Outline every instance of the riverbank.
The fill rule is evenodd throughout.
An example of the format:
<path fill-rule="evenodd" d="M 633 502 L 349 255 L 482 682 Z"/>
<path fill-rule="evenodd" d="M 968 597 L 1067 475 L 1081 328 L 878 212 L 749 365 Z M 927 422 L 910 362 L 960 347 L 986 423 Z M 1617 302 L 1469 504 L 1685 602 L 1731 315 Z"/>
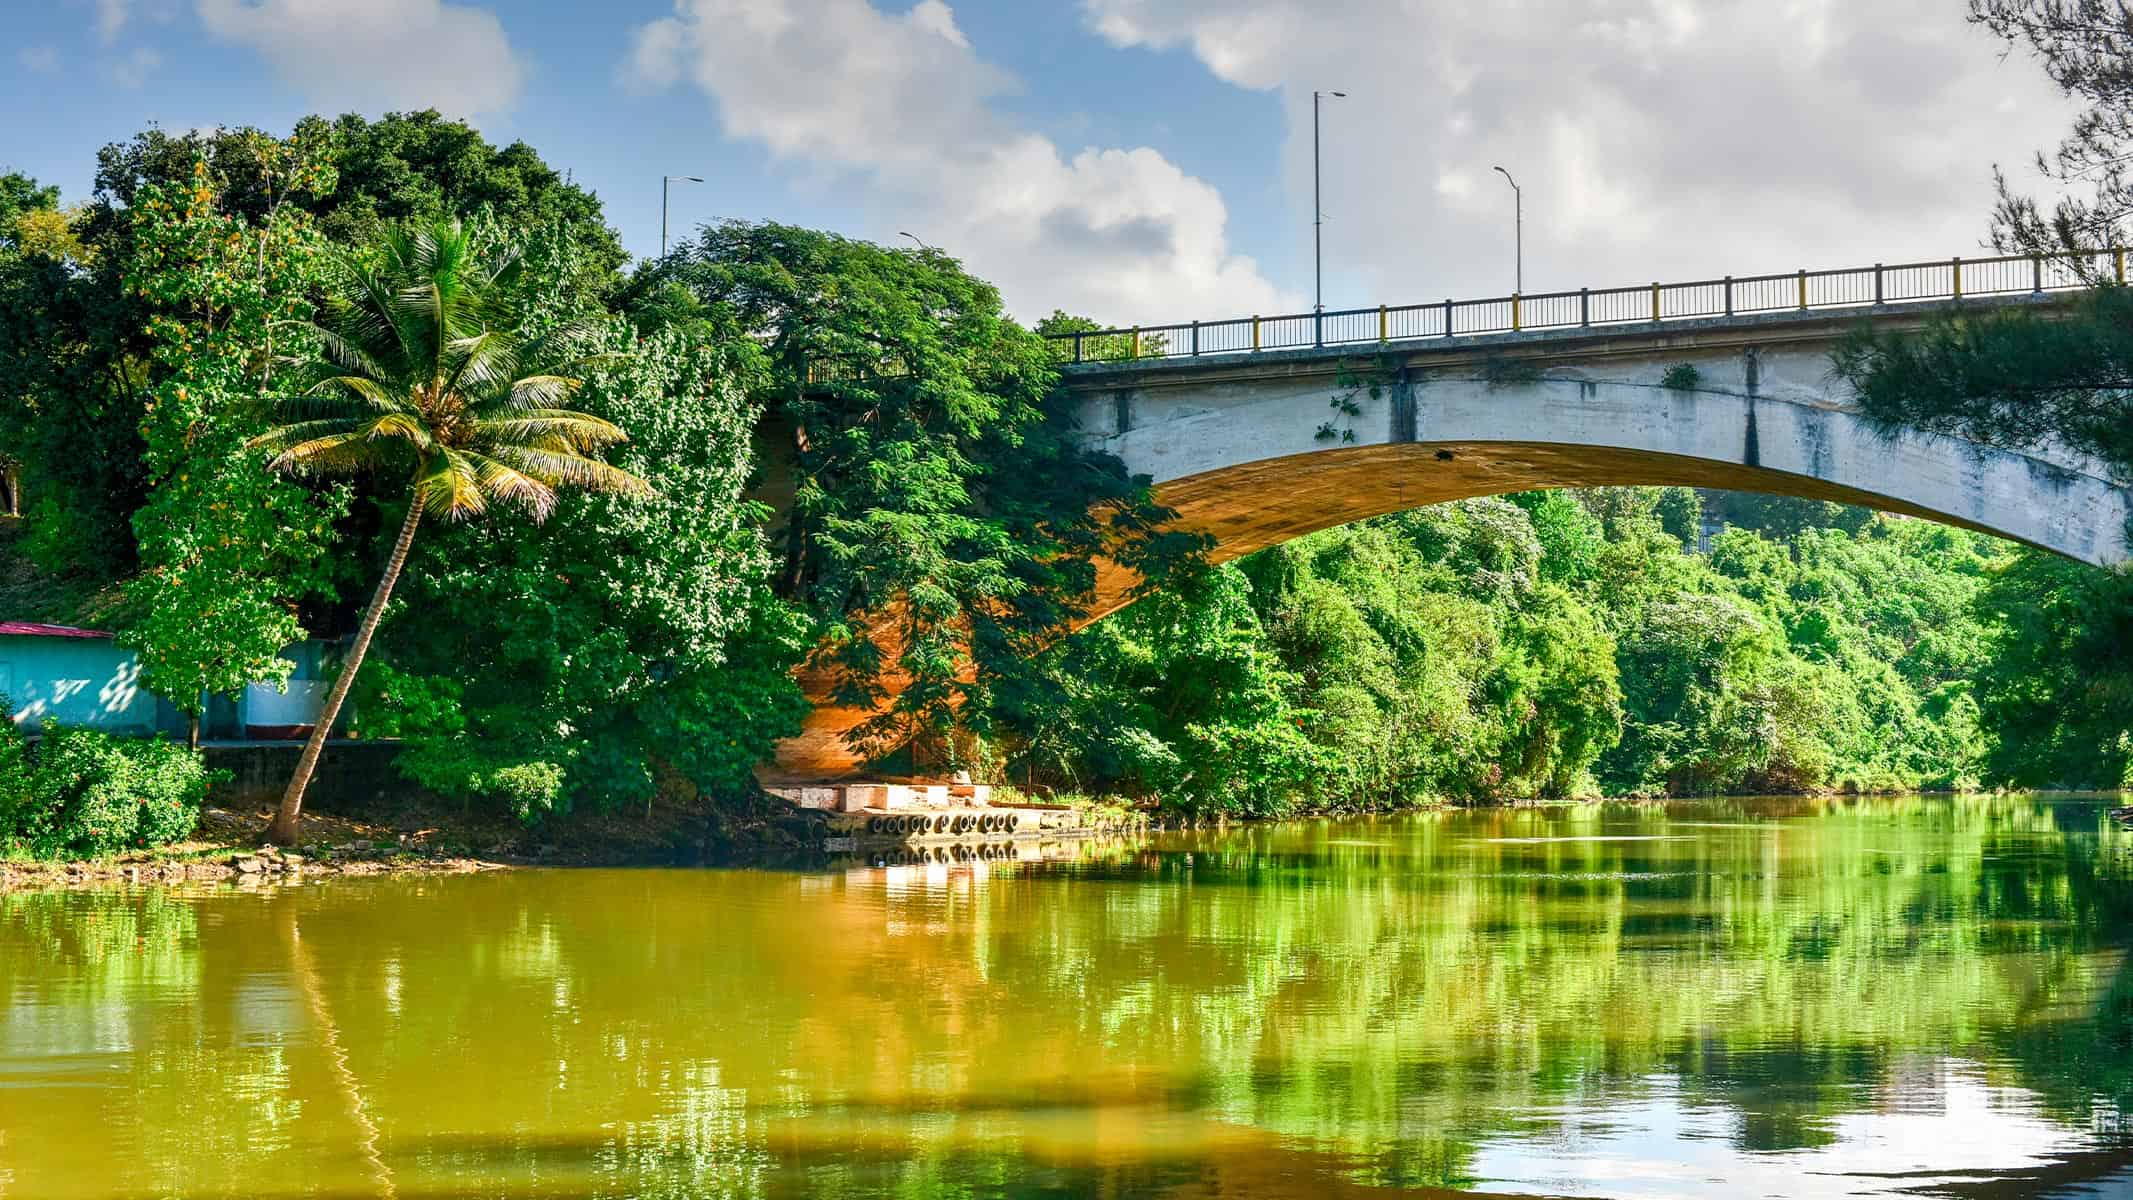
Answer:
<path fill-rule="evenodd" d="M 389 794 L 305 811 L 299 846 L 287 850 L 266 844 L 263 834 L 273 813 L 272 803 L 229 801 L 204 809 L 197 831 L 183 842 L 93 859 L 64 861 L 0 860 L 0 892 L 127 883 L 164 883 L 330 875 L 459 874 L 534 866 L 639 866 L 697 864 L 734 858 L 762 861 L 820 850 L 820 816 L 782 808 L 762 797 L 722 805 L 701 799 L 657 799 L 649 806 L 616 813 L 572 813 L 530 829 L 507 814 L 475 810 L 418 794 Z"/>
<path fill-rule="evenodd" d="M 305 876 L 314 874 L 369 875 L 412 873 L 463 873 L 504 868 L 513 864 L 502 856 L 470 854 L 427 837 L 417 838 L 390 825 L 330 815 L 307 818 L 303 846 L 289 852 L 264 844 L 260 837 L 270 810 L 242 813 L 210 807 L 194 836 L 183 842 L 94 859 L 66 861 L 0 861 L 0 891 L 101 885 L 116 883 L 169 883 Z"/>

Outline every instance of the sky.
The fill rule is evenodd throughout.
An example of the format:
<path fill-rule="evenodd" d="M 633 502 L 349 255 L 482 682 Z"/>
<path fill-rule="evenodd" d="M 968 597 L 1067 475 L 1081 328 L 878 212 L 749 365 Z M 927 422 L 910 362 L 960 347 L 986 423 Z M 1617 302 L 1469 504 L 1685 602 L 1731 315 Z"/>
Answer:
<path fill-rule="evenodd" d="M 0 163 L 86 199 L 97 147 L 142 129 L 253 125 L 285 133 L 303 113 L 437 109 L 473 122 L 493 141 L 523 140 L 602 198 L 628 249 L 659 252 L 662 175 L 704 177 L 672 188 L 671 230 L 726 217 L 781 220 L 907 246 L 906 231 L 1000 285 L 1012 313 L 1031 320 L 1057 308 L 1124 325 L 1308 310 L 1313 302 L 1312 92 L 1329 90 L 1320 118 L 1325 303 L 1332 309 L 1509 294 L 1515 270 L 1512 173 L 1524 199 L 1524 280 L 1528 293 L 1978 254 L 1999 163 L 2025 188 L 2043 191 L 2030 160 L 2064 134 L 2075 112 L 2029 59 L 1966 23 L 1957 0 L 918 0 L 40 0 L 12 12 L 0 96 L 18 116 L 0 145 Z"/>

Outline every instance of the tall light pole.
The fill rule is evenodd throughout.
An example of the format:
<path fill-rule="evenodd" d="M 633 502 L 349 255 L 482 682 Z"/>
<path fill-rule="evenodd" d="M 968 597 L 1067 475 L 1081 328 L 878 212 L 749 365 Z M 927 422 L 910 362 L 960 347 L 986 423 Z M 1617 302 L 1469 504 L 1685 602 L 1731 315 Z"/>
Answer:
<path fill-rule="evenodd" d="M 930 245 L 913 233 L 906 231 L 899 231 L 899 236 L 908 238 L 918 245 L 922 250 L 929 252 L 935 252 L 935 248 Z"/>
<path fill-rule="evenodd" d="M 671 183 L 678 180 L 695 183 L 704 183 L 701 177 L 663 176 L 662 189 L 661 258 L 666 256 L 668 240 L 668 194 Z"/>
<path fill-rule="evenodd" d="M 1501 166 L 1495 166 L 1494 170 L 1503 175 L 1513 188 L 1514 194 L 1515 238 L 1515 278 L 1514 293 L 1522 296 L 1522 192 L 1510 173 Z"/>
<path fill-rule="evenodd" d="M 1313 176 L 1314 228 L 1314 277 L 1315 313 L 1318 317 L 1317 323 L 1320 327 L 1320 341 L 1322 338 L 1323 289 L 1322 284 L 1322 230 L 1323 216 L 1321 199 L 1320 144 L 1320 108 L 1322 96 L 1345 98 L 1346 94 L 1340 91 L 1322 92 L 1313 90 Z"/>

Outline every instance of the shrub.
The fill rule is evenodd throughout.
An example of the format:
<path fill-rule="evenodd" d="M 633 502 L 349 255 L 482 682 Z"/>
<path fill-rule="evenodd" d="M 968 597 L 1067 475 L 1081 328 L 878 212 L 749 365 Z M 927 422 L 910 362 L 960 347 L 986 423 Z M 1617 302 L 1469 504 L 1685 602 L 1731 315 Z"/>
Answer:
<path fill-rule="evenodd" d="M 395 765 L 404 776 L 436 795 L 465 803 L 478 798 L 500 802 L 525 824 L 534 826 L 546 815 L 567 809 L 566 771 L 557 763 L 513 755 L 508 747 L 491 746 L 466 737 L 419 738 L 406 745 Z"/>
<path fill-rule="evenodd" d="M 177 743 L 159 740 L 121 742 L 133 767 L 131 781 L 139 816 L 133 845 L 145 847 L 170 844 L 188 838 L 197 828 L 203 803 L 214 778 L 198 754 Z"/>
<path fill-rule="evenodd" d="M 123 739 L 95 731 L 48 724 L 32 765 L 22 768 L 18 748 L 0 747 L 0 840 L 24 844 L 37 857 L 90 857 L 181 840 L 195 828 L 211 779 L 198 754 L 174 744 L 152 739 Z"/>
<path fill-rule="evenodd" d="M 13 722 L 10 708 L 4 697 L 0 697 L 0 856 L 17 851 L 21 839 L 18 832 L 19 814 L 26 800 L 31 780 L 31 771 L 25 740 Z"/>
<path fill-rule="evenodd" d="M 563 768 L 557 764 L 536 761 L 499 767 L 489 772 L 480 782 L 485 793 L 492 798 L 503 801 L 523 822 L 534 824 L 541 814 L 556 808 L 564 793 L 565 775 Z"/>
<path fill-rule="evenodd" d="M 1671 365 L 1663 372 L 1660 383 L 1662 387 L 1670 390 L 1687 392 L 1696 390 L 1701 384 L 1701 372 L 1694 364 L 1684 362 Z"/>

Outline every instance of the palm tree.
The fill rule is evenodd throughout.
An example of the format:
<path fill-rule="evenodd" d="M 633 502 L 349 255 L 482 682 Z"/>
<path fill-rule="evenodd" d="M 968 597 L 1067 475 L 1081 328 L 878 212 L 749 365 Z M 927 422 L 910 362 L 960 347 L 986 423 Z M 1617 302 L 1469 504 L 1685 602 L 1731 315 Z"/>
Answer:
<path fill-rule="evenodd" d="M 294 845 L 305 791 L 405 562 L 421 517 L 468 520 L 497 503 L 516 505 L 541 522 L 553 510 L 558 487 L 641 494 L 650 492 L 644 480 L 592 457 L 592 451 L 627 440 L 620 429 L 599 418 L 559 407 L 583 382 L 571 374 L 599 358 L 578 353 L 595 331 L 593 326 L 571 326 L 541 338 L 525 339 L 497 300 L 517 268 L 513 256 L 484 254 L 457 222 L 440 222 L 393 232 L 384 241 L 379 267 L 349 255 L 336 260 L 336 281 L 322 320 L 312 326 L 318 353 L 297 365 L 297 393 L 276 402 L 285 423 L 251 442 L 278 471 L 309 477 L 406 472 L 409 504 L 388 560 L 268 831 L 270 841 Z"/>

